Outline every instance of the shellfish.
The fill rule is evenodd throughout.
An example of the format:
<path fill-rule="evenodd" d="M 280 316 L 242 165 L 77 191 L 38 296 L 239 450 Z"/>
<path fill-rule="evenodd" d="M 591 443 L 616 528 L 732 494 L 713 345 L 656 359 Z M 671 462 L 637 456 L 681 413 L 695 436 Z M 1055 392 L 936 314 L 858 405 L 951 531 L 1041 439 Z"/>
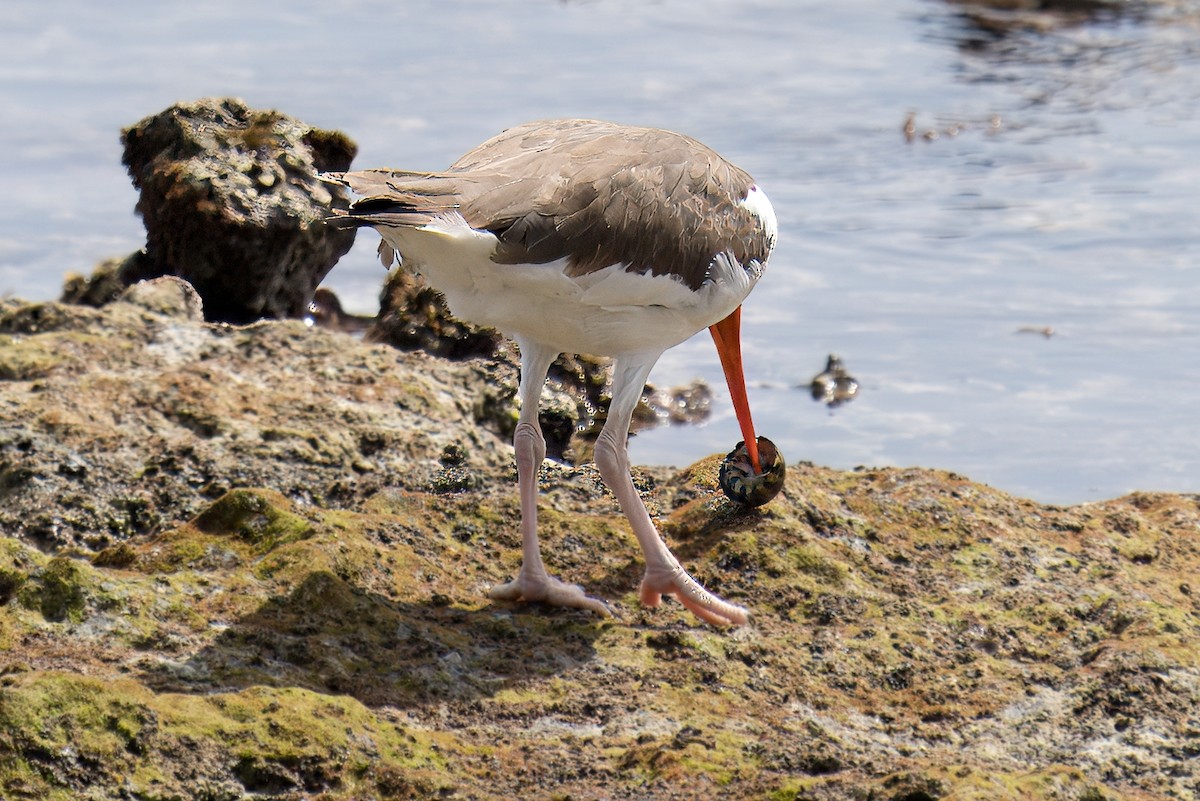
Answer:
<path fill-rule="evenodd" d="M 719 483 L 726 496 L 735 503 L 752 507 L 761 506 L 775 497 L 783 487 L 786 474 L 786 465 L 781 453 L 770 439 L 759 436 L 757 440 L 759 456 L 764 473 L 755 474 L 744 440 L 740 442 L 722 461 L 719 470 Z"/>

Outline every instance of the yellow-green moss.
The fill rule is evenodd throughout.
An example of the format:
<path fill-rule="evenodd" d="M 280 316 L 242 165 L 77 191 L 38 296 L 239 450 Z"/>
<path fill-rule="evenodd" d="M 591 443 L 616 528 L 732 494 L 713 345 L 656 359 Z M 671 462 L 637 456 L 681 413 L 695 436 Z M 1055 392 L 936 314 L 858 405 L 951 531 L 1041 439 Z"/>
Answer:
<path fill-rule="evenodd" d="M 9 381 L 27 381 L 42 377 L 66 360 L 59 349 L 55 348 L 45 337 L 0 335 L 0 380 Z"/>
<path fill-rule="evenodd" d="M 382 720 L 353 698 L 320 694 L 297 688 L 253 687 L 240 692 L 209 695 L 155 694 L 130 679 L 103 680 L 63 673 L 38 673 L 19 676 L 0 689 L 0 757 L 0 796 L 20 798 L 70 798 L 69 787 L 58 780 L 60 776 L 82 784 L 101 777 L 108 786 L 124 786 L 136 797 L 153 797 L 152 787 L 164 779 L 163 767 L 153 761 L 160 752 L 173 753 L 203 747 L 227 752 L 227 757 L 216 762 L 235 765 L 235 772 L 252 785 L 255 773 L 309 769 L 328 775 L 330 784 L 350 791 L 345 797 L 377 797 L 375 767 L 386 764 L 385 781 L 396 783 L 395 770 L 434 774 L 446 771 L 444 752 L 461 750 L 464 746 L 448 735 L 429 736 Z M 44 754 L 68 764 L 86 765 L 75 776 L 33 769 L 23 753 Z M 364 793 L 354 793 L 355 780 L 363 782 Z"/>
<path fill-rule="evenodd" d="M 836 585 L 842 584 L 846 575 L 846 567 L 839 562 L 826 556 L 822 551 L 814 547 L 801 544 L 787 549 L 787 559 L 791 566 L 802 573 L 818 578 L 829 584 Z"/>
<path fill-rule="evenodd" d="M 67 621 L 78 623 L 83 619 L 86 607 L 86 576 L 80 566 L 73 560 L 66 557 L 56 557 L 51 560 L 27 582 L 23 584 L 18 594 L 21 604 L 27 608 L 40 612 L 46 620 L 54 622 Z"/>
<path fill-rule="evenodd" d="M 312 531 L 312 523 L 290 510 L 291 504 L 280 494 L 266 490 L 237 489 L 227 493 L 198 515 L 193 522 L 194 527 L 205 533 L 234 536 L 252 544 L 258 553 L 264 553 L 281 544 L 307 537 Z"/>

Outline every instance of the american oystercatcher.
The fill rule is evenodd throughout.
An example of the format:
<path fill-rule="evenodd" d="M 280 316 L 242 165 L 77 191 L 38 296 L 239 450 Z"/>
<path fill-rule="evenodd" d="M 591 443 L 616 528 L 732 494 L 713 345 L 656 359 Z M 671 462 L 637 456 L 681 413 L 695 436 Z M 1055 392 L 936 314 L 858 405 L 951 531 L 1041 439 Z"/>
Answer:
<path fill-rule="evenodd" d="M 588 120 L 549 120 L 518 125 L 481 144 L 441 173 L 377 169 L 326 175 L 361 196 L 336 223 L 374 227 L 383 236 L 379 253 L 388 267 L 398 251 L 405 267 L 418 271 L 443 294 L 454 316 L 507 333 L 520 347 L 519 419 L 514 438 L 522 515 L 523 563 L 515 580 L 491 589 L 492 599 L 547 603 L 611 614 L 604 602 L 547 574 L 541 557 L 537 531 L 537 475 L 546 447 L 538 421 L 539 400 L 550 363 L 563 351 L 614 358 L 612 400 L 606 423 L 595 445 L 595 460 L 603 479 L 616 497 L 644 553 L 646 568 L 640 591 L 642 604 L 657 607 L 663 595 L 673 596 L 700 618 L 717 625 L 746 623 L 747 611 L 710 593 L 685 571 L 661 538 L 633 484 L 626 451 L 630 418 L 652 367 L 664 351 L 708 326 L 715 341 L 754 474 L 763 473 L 743 379 L 739 333 L 741 304 L 762 275 L 777 236 L 777 222 L 770 202 L 748 174 L 693 138 L 663 130 Z"/>

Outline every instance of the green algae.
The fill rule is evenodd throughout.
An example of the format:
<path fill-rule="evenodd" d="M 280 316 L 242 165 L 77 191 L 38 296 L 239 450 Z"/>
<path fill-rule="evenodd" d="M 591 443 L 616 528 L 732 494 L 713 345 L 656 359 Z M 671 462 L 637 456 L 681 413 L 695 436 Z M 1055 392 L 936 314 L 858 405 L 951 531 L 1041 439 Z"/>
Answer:
<path fill-rule="evenodd" d="M 143 663 L 104 694 L 93 685 L 50 691 L 61 675 L 31 665 L 0 671 L 0 688 L 16 693 L 15 739 L 0 740 L 0 791 L 16 798 L 67 798 L 87 781 L 147 798 L 177 798 L 187 753 L 203 768 L 189 780 L 215 798 L 320 796 L 335 801 L 500 794 L 574 775 L 559 795 L 590 798 L 595 787 L 618 788 L 631 797 L 685 798 L 682 788 L 702 788 L 709 797 L 803 799 L 875 798 L 1134 799 L 1143 796 L 1100 786 L 1093 771 L 1038 762 L 1021 776 L 993 766 L 945 767 L 966 752 L 950 739 L 975 730 L 1009 731 L 1002 721 L 1042 687 L 1059 687 L 1065 710 L 1027 719 L 1030 727 L 1058 714 L 1069 727 L 1077 710 L 1103 730 L 1110 709 L 1127 731 L 1186 695 L 1187 682 L 1154 677 L 1193 669 L 1197 617 L 1186 592 L 1157 578 L 1167 557 L 1126 565 L 1102 587 L 1086 580 L 1092 564 L 1112 550 L 1089 526 L 1053 534 L 972 521 L 973 539 L 957 527 L 971 516 L 948 501 L 919 506 L 915 517 L 941 516 L 949 528 L 879 526 L 866 547 L 846 534 L 848 522 L 815 532 L 801 503 L 781 503 L 772 514 L 678 527 L 672 535 L 690 568 L 752 608 L 752 626 L 727 632 L 701 627 L 670 601 L 660 610 L 637 609 L 638 560 L 626 531 L 610 517 L 550 508 L 544 516 L 548 562 L 571 580 L 592 580 L 619 603 L 614 621 L 598 621 L 580 612 L 488 603 L 483 592 L 516 565 L 518 508 L 508 493 L 438 497 L 390 490 L 359 511 L 304 508 L 273 492 L 238 490 L 209 505 L 192 522 L 59 572 L 83 593 L 83 623 L 103 633 L 108 654 L 89 669 L 103 673 L 123 643 L 144 652 Z M 21 599 L 52 561 L 20 546 L 0 548 L 0 570 L 9 570 Z M 36 630 L 41 603 L 4 606 L 0 642 L 11 642 Z M 845 507 L 876 504 L 896 522 L 908 511 L 850 487 Z M 95 731 L 83 750 L 61 752 L 68 737 L 85 728 Z M 1180 540 L 1177 561 L 1195 558 Z M 585 763 L 591 780 L 570 771 Z"/>
<path fill-rule="evenodd" d="M 199 763 L 158 764 L 154 760 L 174 754 L 216 749 L 246 793 L 271 793 L 329 788 L 343 791 L 346 797 L 380 797 L 378 783 L 396 785 L 404 773 L 435 774 L 447 766 L 438 746 L 416 731 L 383 720 L 352 698 L 324 695 L 296 688 L 253 687 L 240 692 L 205 695 L 154 693 L 130 680 L 103 681 L 83 676 L 50 672 L 11 677 L 0 690 L 0 739 L 5 756 L 0 758 L 0 785 L 18 798 L 70 797 L 69 793 L 97 783 L 124 787 L 137 798 L 172 797 L 162 787 L 190 775 L 189 786 L 220 783 L 221 775 L 204 776 L 205 766 Z M 381 765 L 387 766 L 386 774 L 379 777 Z"/>
<path fill-rule="evenodd" d="M 191 524 L 204 533 L 237 537 L 253 546 L 257 553 L 264 553 L 286 543 L 301 539 L 311 534 L 313 525 L 307 519 L 289 511 L 291 504 L 280 494 L 265 490 L 236 489 L 228 492 L 196 517 Z"/>
<path fill-rule="evenodd" d="M 795 571 L 818 579 L 825 583 L 837 586 L 845 582 L 849 570 L 846 565 L 836 559 L 831 559 L 822 550 L 802 544 L 786 549 L 786 559 L 788 563 Z"/>
<path fill-rule="evenodd" d="M 30 581 L 23 583 L 18 595 L 21 605 L 29 609 L 39 611 L 47 621 L 56 622 L 67 621 L 78 623 L 83 619 L 87 598 L 87 579 L 84 570 L 72 559 L 65 557 L 57 557 L 52 559 L 42 568 L 30 576 Z"/>
<path fill-rule="evenodd" d="M 47 343 L 38 338 L 23 336 L 0 335 L 0 381 L 28 381 L 43 377 L 67 360 L 56 348 L 47 347 Z"/>

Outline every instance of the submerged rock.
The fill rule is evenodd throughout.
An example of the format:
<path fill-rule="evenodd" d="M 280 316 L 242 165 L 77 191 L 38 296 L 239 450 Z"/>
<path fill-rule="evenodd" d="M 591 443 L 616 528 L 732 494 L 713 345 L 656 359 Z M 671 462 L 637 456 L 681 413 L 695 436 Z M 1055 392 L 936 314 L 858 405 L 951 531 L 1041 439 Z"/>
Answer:
<path fill-rule="evenodd" d="M 328 288 L 319 287 L 315 292 L 304 317 L 305 322 L 311 325 L 361 336 L 375 323 L 376 318 L 352 314 L 345 310 L 336 294 Z"/>
<path fill-rule="evenodd" d="M 859 382 L 848 373 L 841 358 L 835 354 L 830 354 L 822 371 L 813 377 L 807 386 L 813 400 L 824 404 L 832 409 L 850 402 L 859 394 Z"/>
<path fill-rule="evenodd" d="M 59 302 L 85 305 L 98 308 L 116 300 L 130 284 L 127 276 L 138 274 L 145 270 L 139 263 L 144 257 L 144 252 L 140 251 L 127 257 L 107 259 L 96 266 L 90 276 L 73 272 L 66 274 Z"/>
<path fill-rule="evenodd" d="M 127 284 L 162 275 L 177 275 L 192 284 L 203 299 L 208 320 L 246 324 L 264 317 L 302 317 L 320 281 L 354 242 L 355 232 L 325 225 L 323 220 L 347 204 L 341 189 L 318 180 L 317 172 L 347 169 L 358 147 L 342 133 L 317 129 L 280 112 L 251 109 L 241 100 L 225 98 L 177 104 L 123 131 L 124 161 L 140 194 L 137 206 L 148 232 L 144 255 L 123 266 L 120 278 Z"/>

